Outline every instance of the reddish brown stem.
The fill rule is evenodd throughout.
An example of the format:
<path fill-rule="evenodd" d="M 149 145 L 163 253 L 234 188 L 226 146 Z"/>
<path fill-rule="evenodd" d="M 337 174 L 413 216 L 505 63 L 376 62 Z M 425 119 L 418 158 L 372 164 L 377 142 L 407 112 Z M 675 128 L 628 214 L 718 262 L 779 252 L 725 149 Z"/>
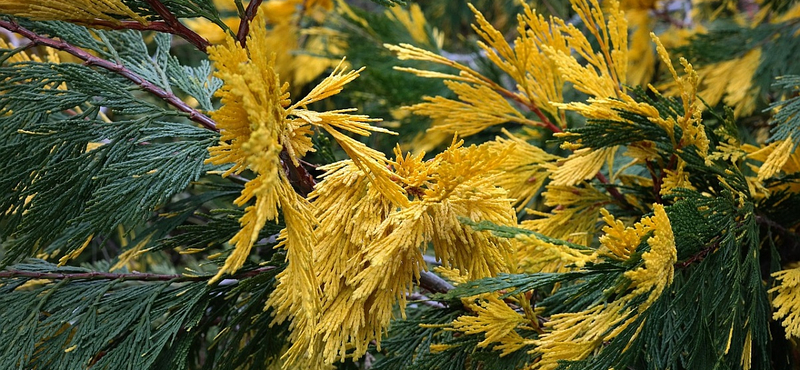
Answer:
<path fill-rule="evenodd" d="M 205 52 L 210 43 L 204 38 L 181 23 L 175 15 L 159 0 L 145 0 L 159 15 L 170 28 L 172 31 L 170 33 L 180 36 L 197 47 L 201 51 Z"/>
<path fill-rule="evenodd" d="M 78 47 L 63 41 L 45 37 L 23 27 L 14 22 L 0 20 L 0 26 L 10 31 L 15 32 L 29 39 L 32 43 L 49 47 L 66 52 L 84 61 L 86 65 L 95 66 L 114 72 L 128 79 L 147 91 L 167 102 L 180 111 L 188 114 L 188 118 L 211 130 L 218 131 L 216 124 L 212 119 L 196 110 L 188 105 L 175 95 L 155 85 L 122 65 L 97 57 Z"/>
<path fill-rule="evenodd" d="M 626 201 L 624 197 L 614 185 L 609 183 L 607 179 L 602 173 L 598 172 L 595 176 L 602 184 L 607 185 L 605 187 L 611 196 L 617 200 L 621 205 L 625 206 L 629 206 L 628 202 Z"/>
<path fill-rule="evenodd" d="M 239 27 L 237 34 L 237 39 L 240 43 L 243 48 L 246 46 L 246 40 L 249 33 L 250 24 L 256 15 L 259 7 L 263 0 L 251 0 L 246 9 L 244 14 L 241 14 L 241 19 Z"/>
<path fill-rule="evenodd" d="M 99 27 L 113 29 L 115 30 L 126 29 L 146 31 L 154 31 L 173 34 L 182 38 L 196 47 L 200 50 L 205 52 L 210 43 L 199 35 L 193 32 L 187 35 L 184 30 L 177 29 L 172 25 L 164 21 L 157 21 L 144 24 L 134 21 L 128 21 L 112 22 L 104 20 L 96 19 L 87 24 L 93 27 Z M 76 21 L 75 23 L 81 23 Z"/>
<path fill-rule="evenodd" d="M 661 175 L 656 175 L 655 170 L 651 162 L 646 162 L 646 166 L 650 174 L 653 181 L 653 188 L 654 196 L 658 203 L 662 203 L 661 196 L 660 194 L 663 181 L 663 177 L 665 173 L 662 169 Z"/>
<path fill-rule="evenodd" d="M 674 266 L 681 269 L 685 268 L 695 262 L 701 261 L 710 253 L 719 247 L 719 241 L 716 241 L 709 246 L 700 251 L 689 258 L 680 263 L 676 263 Z"/>

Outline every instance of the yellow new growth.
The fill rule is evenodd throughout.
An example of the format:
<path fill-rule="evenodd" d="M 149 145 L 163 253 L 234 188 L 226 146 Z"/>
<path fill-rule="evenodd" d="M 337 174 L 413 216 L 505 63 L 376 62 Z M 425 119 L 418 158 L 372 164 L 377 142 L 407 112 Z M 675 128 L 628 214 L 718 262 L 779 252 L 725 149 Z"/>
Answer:
<path fill-rule="evenodd" d="M 541 354 L 540 361 L 533 365 L 534 369 L 555 369 L 562 360 L 576 361 L 583 359 L 602 347 L 603 343 L 612 340 L 650 306 L 672 282 L 674 270 L 673 266 L 677 259 L 674 237 L 669 220 L 662 205 L 656 203 L 653 208 L 655 215 L 644 219 L 633 229 L 622 229 L 622 225 L 609 216 L 605 216 L 609 224 L 606 235 L 603 239 L 603 246 L 620 259 L 638 246 L 640 242 L 638 236 L 653 232 L 653 236 L 646 240 L 651 250 L 642 254 L 643 266 L 625 273 L 625 277 L 631 280 L 630 291 L 610 303 L 600 303 L 583 311 L 553 315 L 545 325 L 546 332 L 533 342 L 537 347 L 534 352 Z M 631 307 L 630 303 L 637 297 L 649 293 L 647 300 L 635 307 Z"/>
<path fill-rule="evenodd" d="M 483 334 L 486 338 L 478 343 L 478 347 L 487 347 L 494 343 L 500 343 L 492 348 L 501 351 L 501 357 L 519 350 L 532 341 L 524 339 L 515 329 L 525 326 L 526 318 L 511 308 L 504 302 L 494 295 L 488 295 L 479 299 L 477 303 L 466 303 L 466 307 L 476 315 L 463 315 L 452 322 L 452 329 L 469 335 L 478 334 Z"/>
<path fill-rule="evenodd" d="M 556 161 L 559 157 L 548 153 L 542 149 L 529 143 L 521 138 L 515 136 L 503 129 L 503 133 L 508 139 L 499 137 L 494 141 L 488 143 L 491 147 L 495 147 L 497 151 L 503 151 L 506 147 L 514 146 L 514 150 L 508 151 L 509 155 L 502 159 L 504 163 L 497 177 L 498 185 L 508 190 L 510 197 L 515 198 L 518 211 L 523 209 L 541 189 L 550 174 L 547 164 Z"/>
<path fill-rule="evenodd" d="M 349 82 L 358 76 L 358 71 L 346 72 L 340 65 L 304 97 L 291 106 L 287 84 L 282 84 L 274 68 L 275 55 L 267 45 L 269 37 L 264 16 L 259 13 L 252 25 L 245 49 L 230 37 L 221 45 L 209 48 L 209 55 L 216 68 L 215 75 L 225 83 L 217 93 L 223 106 L 211 114 L 221 132 L 220 144 L 209 149 L 211 156 L 207 161 L 216 165 L 232 165 L 223 175 L 237 174 L 249 168 L 257 176 L 247 182 L 241 196 L 234 201 L 238 206 L 246 206 L 255 198 L 255 203 L 247 207 L 240 221 L 242 229 L 229 241 L 235 248 L 212 282 L 242 267 L 265 222 L 277 219 L 280 207 L 286 226 L 279 239 L 287 252 L 288 267 L 278 275 L 279 284 L 267 303 L 276 309 L 275 323 L 291 318 L 291 340 L 293 344 L 286 355 L 287 364 L 319 365 L 321 360 L 321 344 L 316 331 L 321 306 L 321 291 L 315 272 L 312 248 L 318 243 L 316 227 L 318 222 L 310 203 L 294 192 L 284 169 L 299 166 L 299 159 L 313 149 L 310 138 L 315 128 L 323 129 L 332 135 L 368 178 L 376 184 L 376 189 L 388 199 L 402 205 L 408 202 L 402 188 L 391 180 L 385 156 L 338 131 L 342 130 L 368 136 L 372 131 L 389 132 L 369 125 L 376 120 L 366 116 L 350 114 L 350 109 L 322 112 L 308 110 L 307 105 L 335 95 Z M 287 159 L 282 161 L 282 151 Z"/>
<path fill-rule="evenodd" d="M 121 19 L 132 19 L 142 24 L 148 24 L 147 20 L 133 11 L 120 0 L 47 0 L 37 1 L 15 0 L 5 0 L 0 3 L 0 13 L 28 18 L 34 20 L 50 21 L 55 20 L 79 23 L 90 23 L 94 20 L 101 20 L 119 24 Z"/>
<path fill-rule="evenodd" d="M 543 194 L 546 206 L 554 207 L 550 214 L 538 211 L 529 211 L 534 215 L 541 216 L 542 218 L 522 221 L 520 226 L 554 238 L 564 240 L 584 246 L 588 246 L 595 232 L 595 226 L 598 217 L 600 205 L 610 201 L 610 196 L 585 182 L 582 187 L 558 186 L 551 183 Z M 519 252 L 522 261 L 532 258 L 537 255 L 531 251 L 526 251 L 523 247 Z"/>
<path fill-rule="evenodd" d="M 671 73 L 679 91 L 683 105 L 683 115 L 676 114 L 676 118 L 671 117 L 667 120 L 659 118 L 650 118 L 654 122 L 665 128 L 669 133 L 674 134 L 672 127 L 676 125 L 682 129 L 682 138 L 673 138 L 673 141 L 678 141 L 677 146 L 682 147 L 692 145 L 696 146 L 700 155 L 704 158 L 708 155 L 709 143 L 701 117 L 703 109 L 702 103 L 697 96 L 697 91 L 699 78 L 692 66 L 683 58 L 679 59 L 684 68 L 685 76 L 679 77 L 664 46 L 652 32 L 651 37 L 657 46 L 657 51 L 662 61 Z"/>
<path fill-rule="evenodd" d="M 317 278 L 323 288 L 322 312 L 317 329 L 319 345 L 323 348 L 323 359 L 327 364 L 351 356 L 359 357 L 365 353 L 370 342 L 380 343 L 381 337 L 385 334 L 397 303 L 403 313 L 406 297 L 426 265 L 423 259 L 424 249 L 430 244 L 444 267 L 458 270 L 465 278 L 474 279 L 511 271 L 511 243 L 488 232 L 476 232 L 460 221 L 459 216 L 476 221 L 488 220 L 498 225 L 515 225 L 516 219 L 510 200 L 504 190 L 496 186 L 495 172 L 508 150 L 500 151 L 488 145 L 463 147 L 461 142 L 454 142 L 450 148 L 429 161 L 422 161 L 423 155 L 404 156 L 396 150 L 397 157 L 392 163 L 392 180 L 395 185 L 400 184 L 410 197 L 404 205 L 392 200 L 382 188 L 382 184 L 371 179 L 366 171 L 357 167 L 353 161 L 338 162 L 324 167 L 327 172 L 312 194 L 319 222 L 315 260 Z"/>
<path fill-rule="evenodd" d="M 768 292 L 771 293 L 777 293 L 772 302 L 776 310 L 773 314 L 773 320 L 779 320 L 783 319 L 782 324 L 785 328 L 787 340 L 791 337 L 800 338 L 800 267 L 794 267 L 777 272 L 772 275 L 776 280 L 777 285 Z"/>

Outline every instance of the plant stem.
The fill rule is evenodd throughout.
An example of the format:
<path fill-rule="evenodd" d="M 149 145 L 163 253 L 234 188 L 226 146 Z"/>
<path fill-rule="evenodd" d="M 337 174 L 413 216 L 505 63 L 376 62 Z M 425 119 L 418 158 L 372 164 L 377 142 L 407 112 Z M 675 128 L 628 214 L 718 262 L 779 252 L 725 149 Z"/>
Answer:
<path fill-rule="evenodd" d="M 420 272 L 419 286 L 431 292 L 436 293 L 445 293 L 455 288 L 452 285 L 433 273 L 428 271 Z"/>
<path fill-rule="evenodd" d="M 104 20 L 94 19 L 87 24 L 93 27 L 102 27 L 117 30 L 124 29 L 139 30 L 143 31 L 147 30 L 173 34 L 182 38 L 193 45 L 204 53 L 210 44 L 206 39 L 195 33 L 187 28 L 185 28 L 193 33 L 186 35 L 185 31 L 177 29 L 172 25 L 165 21 L 157 21 L 144 24 L 134 21 L 128 21 L 112 22 Z"/>
<path fill-rule="evenodd" d="M 194 276 L 174 274 L 134 273 L 83 272 L 81 273 L 68 273 L 38 272 L 14 270 L 0 271 L 0 278 L 5 278 L 24 277 L 36 279 L 61 280 L 110 280 L 133 281 L 170 281 L 175 282 L 204 281 L 208 280 L 213 276 Z M 256 276 L 262 273 L 278 268 L 274 266 L 266 266 L 254 270 L 246 271 L 231 276 L 232 278 L 241 279 Z"/>
<path fill-rule="evenodd" d="M 605 187 L 609 194 L 619 202 L 626 208 L 630 208 L 630 204 L 626 201 L 624 197 L 614 185 L 609 183 L 607 179 L 602 173 L 598 172 L 595 176 Z"/>
<path fill-rule="evenodd" d="M 188 114 L 189 119 L 198 123 L 204 127 L 214 131 L 218 131 L 216 124 L 212 119 L 191 107 L 174 94 L 163 89 L 155 85 L 122 65 L 97 57 L 78 47 L 61 40 L 57 40 L 43 36 L 25 28 L 14 22 L 0 20 L 0 27 L 19 34 L 29 39 L 33 44 L 42 45 L 66 52 L 84 61 L 86 65 L 97 66 L 116 73 L 128 79 L 133 82 L 144 90 L 149 92 L 167 102 L 180 111 Z"/>
<path fill-rule="evenodd" d="M 249 33 L 250 24 L 256 15 L 259 7 L 263 0 L 251 0 L 243 14 L 240 13 L 241 19 L 238 31 L 236 37 L 243 49 L 246 45 L 246 40 Z"/>
<path fill-rule="evenodd" d="M 145 0 L 159 15 L 170 28 L 173 32 L 169 32 L 180 36 L 197 47 L 201 51 L 205 52 L 210 43 L 204 38 L 181 23 L 173 13 L 159 0 Z"/>

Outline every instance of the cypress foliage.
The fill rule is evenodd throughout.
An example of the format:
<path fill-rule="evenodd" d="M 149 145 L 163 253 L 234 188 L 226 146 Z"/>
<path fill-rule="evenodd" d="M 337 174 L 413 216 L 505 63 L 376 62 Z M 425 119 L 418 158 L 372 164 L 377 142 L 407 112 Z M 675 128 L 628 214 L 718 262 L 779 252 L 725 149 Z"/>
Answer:
<path fill-rule="evenodd" d="M 223 369 L 792 369 L 800 366 L 800 212 L 800 135 L 799 4 L 789 2 L 572 0 L 569 4 L 452 1 L 428 5 L 402 1 L 243 0 L 8 0 L 0 7 L 0 100 L 0 336 L 1 369 Z"/>

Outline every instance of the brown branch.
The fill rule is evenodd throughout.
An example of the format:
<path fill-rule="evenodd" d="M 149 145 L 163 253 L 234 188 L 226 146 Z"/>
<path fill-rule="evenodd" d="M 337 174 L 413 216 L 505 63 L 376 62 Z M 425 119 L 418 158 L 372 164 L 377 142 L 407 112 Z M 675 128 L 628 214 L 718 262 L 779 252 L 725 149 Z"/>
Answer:
<path fill-rule="evenodd" d="M 663 181 L 666 171 L 662 170 L 661 175 L 657 175 L 653 166 L 651 162 L 647 161 L 646 166 L 651 176 L 653 183 L 653 190 L 654 196 L 657 202 L 658 203 L 662 203 L 662 199 L 660 194 Z"/>
<path fill-rule="evenodd" d="M 683 261 L 675 264 L 674 266 L 681 269 L 685 268 L 695 262 L 702 261 L 708 254 L 712 252 L 719 247 L 720 240 L 717 240 L 709 246 L 705 248 Z"/>
<path fill-rule="evenodd" d="M 61 40 L 57 40 L 40 35 L 19 25 L 15 22 L 0 20 L 0 27 L 19 34 L 29 39 L 33 44 L 42 45 L 66 52 L 84 61 L 86 65 L 100 67 L 118 74 L 133 82 L 139 86 L 144 90 L 149 92 L 167 102 L 178 110 L 188 114 L 190 120 L 194 121 L 211 130 L 218 131 L 216 124 L 212 119 L 191 107 L 174 94 L 163 89 L 155 85 L 122 65 L 97 57 L 78 47 Z"/>
<path fill-rule="evenodd" d="M 243 49 L 246 45 L 246 40 L 249 33 L 250 28 L 250 24 L 256 15 L 259 7 L 263 0 L 251 0 L 246 9 L 244 13 L 240 15 L 241 17 L 239 28 L 236 37 Z"/>
<path fill-rule="evenodd" d="M 170 28 L 172 31 L 171 33 L 180 36 L 195 46 L 201 51 L 206 52 L 206 50 L 211 44 L 204 38 L 181 23 L 175 15 L 159 0 L 145 0 L 159 15 Z"/>
<path fill-rule="evenodd" d="M 127 29 L 145 31 L 154 31 L 176 35 L 182 38 L 196 47 L 200 50 L 205 52 L 210 43 L 205 39 L 192 31 L 192 34 L 185 34 L 185 30 L 177 29 L 172 25 L 164 21 L 157 21 L 144 24 L 134 21 L 127 21 L 113 22 L 99 19 L 95 19 L 87 23 L 84 21 L 74 21 L 74 23 L 82 23 L 93 27 L 113 29 L 116 30 Z"/>
<path fill-rule="evenodd" d="M 98 272 L 74 273 L 49 273 L 13 270 L 8 270 L 4 271 L 0 271 L 0 278 L 6 278 L 23 277 L 37 279 L 60 280 L 109 280 L 132 281 L 169 281 L 173 282 L 204 281 L 211 279 L 213 276 L 194 276 L 174 274 L 134 273 L 120 273 Z M 254 270 L 241 272 L 241 273 L 232 275 L 231 278 L 242 279 L 256 276 L 262 273 L 278 268 L 274 266 L 266 266 Z"/>
<path fill-rule="evenodd" d="M 420 278 L 418 282 L 419 286 L 431 292 L 436 293 L 446 293 L 455 288 L 451 284 L 446 281 L 433 273 L 428 271 L 421 271 L 420 274 Z"/>
<path fill-rule="evenodd" d="M 607 179 L 602 173 L 598 172 L 595 176 L 604 186 L 611 196 L 619 202 L 622 206 L 626 208 L 630 208 L 630 205 L 624 197 L 615 186 L 615 185 L 610 183 Z"/>

